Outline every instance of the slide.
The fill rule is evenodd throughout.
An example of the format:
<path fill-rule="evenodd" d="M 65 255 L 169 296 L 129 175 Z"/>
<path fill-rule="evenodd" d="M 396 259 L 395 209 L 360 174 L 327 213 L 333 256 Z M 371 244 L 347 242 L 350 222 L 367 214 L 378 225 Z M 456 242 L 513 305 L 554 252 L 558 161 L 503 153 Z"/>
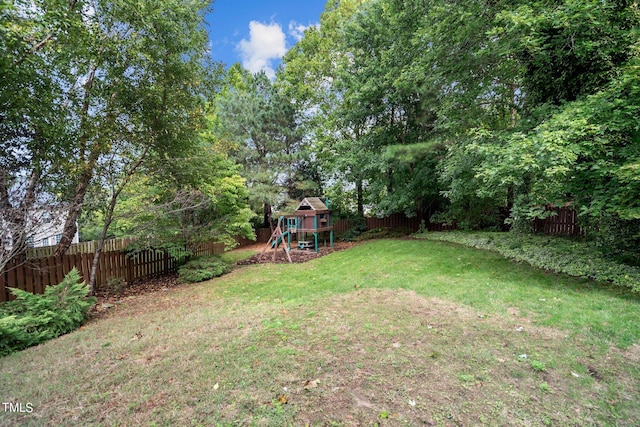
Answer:
<path fill-rule="evenodd" d="M 279 245 L 282 243 L 283 239 L 287 237 L 290 234 L 288 230 L 287 232 L 284 232 L 277 240 L 272 242 L 271 247 L 273 248 L 277 246 L 275 245 Z"/>

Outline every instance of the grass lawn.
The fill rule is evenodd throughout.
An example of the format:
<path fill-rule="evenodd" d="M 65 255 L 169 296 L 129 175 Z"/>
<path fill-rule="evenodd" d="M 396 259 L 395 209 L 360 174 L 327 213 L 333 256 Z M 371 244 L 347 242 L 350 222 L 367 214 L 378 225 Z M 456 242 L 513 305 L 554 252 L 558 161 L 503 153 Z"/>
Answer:
<path fill-rule="evenodd" d="M 622 289 L 548 273 L 506 260 L 496 254 L 436 241 L 400 240 L 377 240 L 303 264 L 245 266 L 212 281 L 135 297 L 118 304 L 108 316 L 92 320 L 80 330 L 40 346 L 0 359 L 0 397 L 2 401 L 32 405 L 32 413 L 0 412 L 0 425 L 181 425 L 350 426 L 354 425 L 517 426 L 640 426 L 640 299 Z"/>

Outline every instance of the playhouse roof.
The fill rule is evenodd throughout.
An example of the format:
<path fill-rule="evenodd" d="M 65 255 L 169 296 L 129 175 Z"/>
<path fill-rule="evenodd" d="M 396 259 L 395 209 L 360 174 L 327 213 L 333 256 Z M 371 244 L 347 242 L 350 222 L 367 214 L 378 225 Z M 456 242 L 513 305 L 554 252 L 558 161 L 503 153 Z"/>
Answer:
<path fill-rule="evenodd" d="M 298 206 L 296 210 L 310 209 L 313 210 L 328 210 L 328 208 L 320 197 L 307 197 L 302 200 Z"/>

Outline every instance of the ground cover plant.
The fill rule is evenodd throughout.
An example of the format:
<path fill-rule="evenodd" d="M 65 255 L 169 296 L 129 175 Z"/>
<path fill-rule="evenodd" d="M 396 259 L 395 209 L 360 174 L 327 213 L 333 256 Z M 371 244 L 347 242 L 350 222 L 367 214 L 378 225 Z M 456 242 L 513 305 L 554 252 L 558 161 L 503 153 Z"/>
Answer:
<path fill-rule="evenodd" d="M 285 265 L 268 264 L 240 267 L 217 279 L 132 298 L 115 307 L 109 316 L 95 320 L 76 332 L 0 360 L 1 400 L 32 405 L 32 413 L 0 412 L 1 425 L 338 425 L 496 425 L 531 425 L 632 426 L 640 424 L 640 329 L 637 318 L 639 298 L 623 288 L 548 273 L 523 264 L 515 264 L 494 253 L 428 240 L 381 240 L 369 242 L 303 264 Z"/>
<path fill-rule="evenodd" d="M 621 286 L 630 288 L 633 292 L 640 293 L 640 267 L 622 263 L 606 256 L 600 250 L 595 242 L 554 236 L 497 232 L 425 232 L 416 234 L 417 238 L 446 241 L 482 249 L 493 250 L 508 258 L 518 261 L 524 261 L 536 267 L 555 272 L 568 274 L 574 276 L 609 282 Z"/>

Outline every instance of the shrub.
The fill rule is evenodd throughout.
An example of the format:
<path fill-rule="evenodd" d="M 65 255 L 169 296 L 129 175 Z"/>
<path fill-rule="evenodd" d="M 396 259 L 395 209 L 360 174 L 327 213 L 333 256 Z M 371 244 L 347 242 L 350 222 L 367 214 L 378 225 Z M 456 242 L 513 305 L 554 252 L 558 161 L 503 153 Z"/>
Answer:
<path fill-rule="evenodd" d="M 350 228 L 343 234 L 342 239 L 348 242 L 354 241 L 359 236 L 368 229 L 365 218 L 357 217 L 349 220 Z"/>
<path fill-rule="evenodd" d="M 613 215 L 604 213 L 601 217 L 596 229 L 591 232 L 595 244 L 606 257 L 618 262 L 636 266 L 640 266 L 640 220 L 625 220 Z"/>
<path fill-rule="evenodd" d="M 179 268 L 178 273 L 181 280 L 188 283 L 195 283 L 211 279 L 222 275 L 230 271 L 231 267 L 229 263 L 225 262 L 220 256 L 209 256 L 195 259 L 188 262 Z"/>
<path fill-rule="evenodd" d="M 75 330 L 85 321 L 89 310 L 96 300 L 92 297 L 88 297 L 89 289 L 84 282 L 80 283 L 80 276 L 74 268 L 59 285 L 46 287 L 44 294 L 38 295 L 17 289 L 10 290 L 16 296 L 15 300 L 0 305 L 0 357 L 40 343 Z"/>
<path fill-rule="evenodd" d="M 392 238 L 396 238 L 406 236 L 411 234 L 412 232 L 410 229 L 402 228 L 380 227 L 380 228 L 371 229 L 361 233 L 361 234 L 354 238 L 353 237 L 353 241 L 362 241 L 375 239 Z"/>

